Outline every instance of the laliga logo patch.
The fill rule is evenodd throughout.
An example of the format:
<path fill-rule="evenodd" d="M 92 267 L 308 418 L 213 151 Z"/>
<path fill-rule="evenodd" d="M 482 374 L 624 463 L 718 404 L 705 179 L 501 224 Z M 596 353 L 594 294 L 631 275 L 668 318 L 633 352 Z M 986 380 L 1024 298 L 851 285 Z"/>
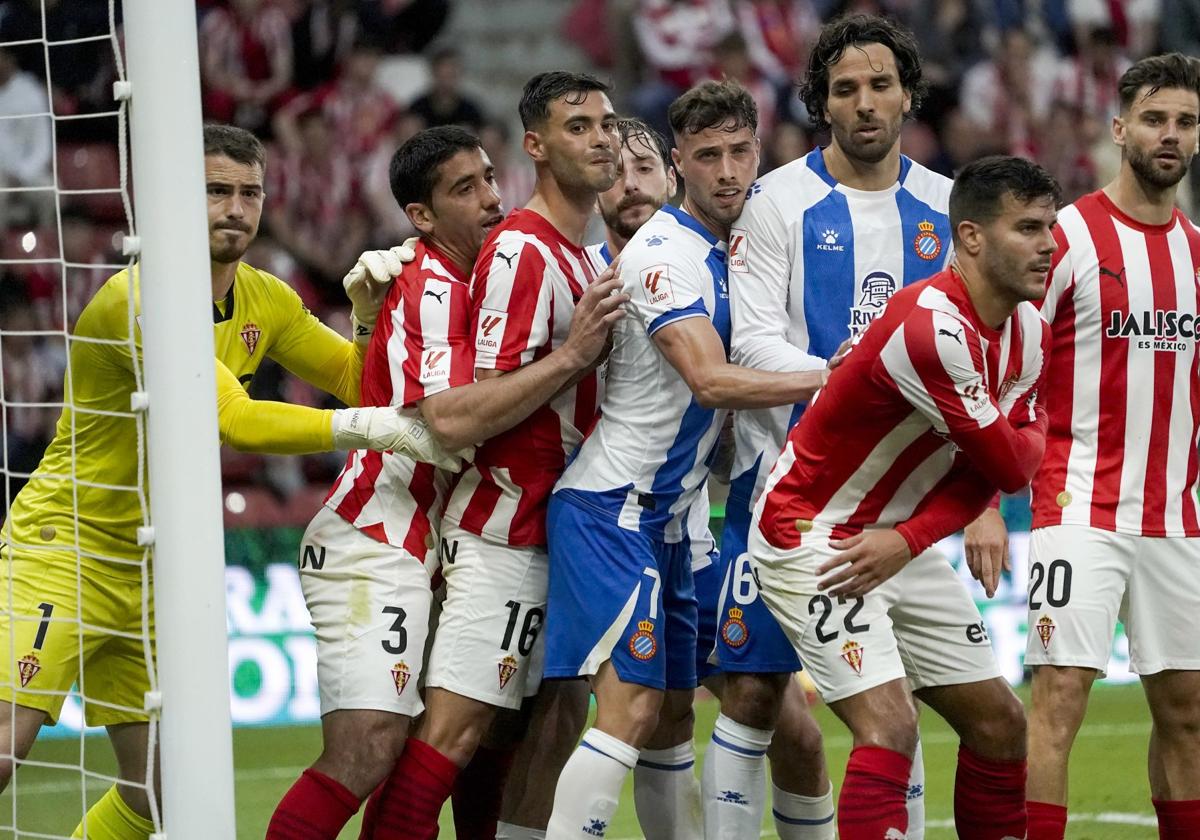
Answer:
<path fill-rule="evenodd" d="M 35 654 L 31 652 L 18 660 L 18 668 L 20 683 L 22 688 L 26 687 L 41 669 L 40 661 Z"/>
<path fill-rule="evenodd" d="M 448 348 L 426 348 L 422 354 L 419 379 L 421 383 L 425 383 L 445 381 L 449 378 L 451 357 Z"/>
<path fill-rule="evenodd" d="M 396 690 L 398 696 L 402 695 L 410 679 L 411 675 L 410 670 L 404 661 L 401 661 L 392 666 L 391 673 Z"/>
<path fill-rule="evenodd" d="M 499 351 L 503 338 L 507 316 L 507 312 L 484 308 L 480 312 L 480 318 L 478 324 L 475 341 L 476 351 L 479 352 L 495 354 Z"/>
<path fill-rule="evenodd" d="M 647 661 L 654 657 L 657 651 L 657 642 L 652 634 L 654 629 L 654 624 L 646 619 L 638 623 L 638 631 L 631 636 L 629 642 L 629 649 L 631 654 L 640 661 Z"/>
<path fill-rule="evenodd" d="M 733 272 L 744 273 L 748 271 L 747 261 L 750 242 L 748 234 L 744 229 L 733 228 L 730 233 L 728 253 L 728 270 Z"/>
<path fill-rule="evenodd" d="M 1036 627 L 1036 631 L 1043 645 L 1044 650 L 1048 651 L 1049 646 L 1056 628 L 1054 621 L 1048 615 L 1044 615 L 1039 618 Z"/>
<path fill-rule="evenodd" d="M 736 606 L 728 610 L 728 618 L 722 628 L 722 638 L 726 644 L 733 648 L 739 648 L 747 642 L 749 637 L 748 627 L 743 620 L 744 611 Z"/>
<path fill-rule="evenodd" d="M 843 645 L 841 651 L 841 657 L 855 672 L 858 676 L 862 676 L 864 649 L 860 644 L 850 639 Z"/>
<path fill-rule="evenodd" d="M 516 659 L 512 655 L 507 655 L 498 664 L 499 687 L 502 691 L 507 685 L 518 670 L 518 664 Z"/>
<path fill-rule="evenodd" d="M 663 264 L 650 267 L 642 271 L 640 277 L 640 287 L 649 305 L 674 304 L 673 290 L 669 276 L 669 269 L 667 265 Z"/>
<path fill-rule="evenodd" d="M 243 326 L 239 334 L 245 345 L 249 354 L 253 356 L 261 335 L 261 330 L 252 322 L 247 322 Z"/>
<path fill-rule="evenodd" d="M 917 256 L 924 260 L 931 261 L 938 257 L 942 249 L 942 243 L 935 231 L 935 225 L 926 219 L 918 224 L 918 233 L 914 241 L 913 246 Z"/>

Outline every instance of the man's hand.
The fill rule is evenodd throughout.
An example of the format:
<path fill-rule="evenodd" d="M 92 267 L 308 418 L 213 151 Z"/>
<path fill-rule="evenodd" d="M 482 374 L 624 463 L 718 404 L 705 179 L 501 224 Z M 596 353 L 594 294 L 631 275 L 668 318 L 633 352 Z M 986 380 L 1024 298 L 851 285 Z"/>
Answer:
<path fill-rule="evenodd" d="M 817 568 L 818 578 L 835 569 L 843 568 L 818 583 L 818 591 L 830 590 L 828 594 L 835 597 L 858 598 L 871 591 L 898 573 L 912 558 L 907 542 L 895 529 L 882 529 L 866 531 L 843 540 L 830 540 L 830 546 L 842 552 Z"/>
<path fill-rule="evenodd" d="M 562 348 L 575 355 L 579 369 L 587 368 L 601 361 L 609 348 L 609 339 L 612 326 L 625 315 L 622 305 L 629 300 L 629 294 L 619 293 L 622 285 L 618 275 L 618 262 L 614 262 L 586 289 L 575 307 L 568 336 Z"/>
<path fill-rule="evenodd" d="M 827 369 L 831 371 L 841 364 L 856 342 L 856 336 L 851 336 L 842 342 L 828 362 Z"/>
<path fill-rule="evenodd" d="M 354 329 L 354 342 L 366 344 L 373 333 L 380 309 L 394 279 L 402 272 L 404 264 L 412 261 L 415 257 L 416 237 L 388 250 L 367 251 L 361 254 L 355 264 L 343 279 L 343 286 L 352 306 L 352 321 Z"/>
<path fill-rule="evenodd" d="M 983 585 L 988 598 L 994 597 L 1002 569 L 1011 570 L 1007 527 L 998 509 L 988 507 L 976 520 L 966 526 L 964 533 L 964 550 L 967 563 L 973 577 Z"/>
<path fill-rule="evenodd" d="M 474 447 L 468 447 L 453 453 L 445 452 L 423 419 L 399 413 L 394 407 L 359 407 L 334 411 L 333 440 L 335 448 L 341 450 L 367 449 L 377 451 L 391 451 L 443 469 L 456 472 L 474 456 Z"/>

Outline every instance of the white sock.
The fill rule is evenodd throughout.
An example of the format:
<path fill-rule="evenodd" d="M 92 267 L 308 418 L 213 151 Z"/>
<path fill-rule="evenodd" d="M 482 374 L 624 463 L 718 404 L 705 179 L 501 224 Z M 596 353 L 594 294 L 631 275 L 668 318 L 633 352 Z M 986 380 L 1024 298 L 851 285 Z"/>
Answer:
<path fill-rule="evenodd" d="M 545 830 L 524 827 L 499 821 L 497 824 L 496 836 L 495 840 L 545 840 L 546 836 Z"/>
<path fill-rule="evenodd" d="M 773 734 L 773 730 L 762 730 L 743 725 L 721 714 L 717 720 L 704 762 L 702 777 L 702 788 L 706 840 L 742 840 L 759 837 L 765 807 L 766 769 L 765 755 Z"/>
<path fill-rule="evenodd" d="M 819 798 L 790 793 L 773 784 L 773 814 L 779 840 L 833 840 L 835 832 L 833 793 L 832 785 L 827 793 Z"/>
<path fill-rule="evenodd" d="M 596 837 L 604 837 L 617 807 L 620 793 L 628 772 L 636 765 L 638 758 L 637 749 L 593 727 L 585 733 L 580 744 L 568 760 L 559 778 L 555 792 L 553 808 L 546 834 L 547 840 L 589 840 Z"/>
<path fill-rule="evenodd" d="M 642 750 L 634 771 L 636 812 L 646 840 L 698 840 L 703 834 L 700 786 L 694 771 L 695 758 L 694 743 L 690 740 L 674 747 L 661 750 Z"/>
<path fill-rule="evenodd" d="M 907 840 L 924 840 L 925 834 L 925 775 L 923 761 L 923 752 L 921 742 L 918 737 L 911 770 L 907 798 L 908 823 Z"/>

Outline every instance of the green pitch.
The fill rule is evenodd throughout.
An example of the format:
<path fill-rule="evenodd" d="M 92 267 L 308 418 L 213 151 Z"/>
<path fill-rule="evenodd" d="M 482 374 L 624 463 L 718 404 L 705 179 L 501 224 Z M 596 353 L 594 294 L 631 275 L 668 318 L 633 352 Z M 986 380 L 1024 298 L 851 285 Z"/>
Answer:
<path fill-rule="evenodd" d="M 1072 762 L 1072 822 L 1067 837 L 1091 840 L 1121 840 L 1157 837 L 1144 769 L 1149 720 L 1140 686 L 1096 688 Z M 35 746 L 30 765 L 19 770 L 14 792 L 11 788 L 0 799 L 0 840 L 32 836 L 66 836 L 77 822 L 84 796 L 78 768 L 81 762 L 90 774 L 85 796 L 92 802 L 108 785 L 114 766 L 104 738 L 90 738 L 80 741 L 45 741 Z M 275 803 L 298 774 L 318 753 L 321 735 L 316 727 L 239 729 L 234 736 L 239 840 L 261 840 Z M 952 732 L 928 710 L 922 721 L 927 778 L 927 836 L 933 840 L 955 837 L 952 827 L 952 792 L 957 744 Z M 845 728 L 823 707 L 816 712 L 826 736 L 828 760 L 837 785 L 850 745 Z M 608 836 L 613 840 L 639 838 L 630 782 Z M 697 706 L 697 751 L 702 755 L 717 712 L 716 703 L 706 700 Z M 444 815 L 442 837 L 454 837 L 448 811 Z M 342 838 L 357 838 L 357 820 L 342 833 Z M 37 764 L 70 764 L 72 769 L 57 769 Z M 774 837 L 773 828 L 765 822 L 764 837 Z"/>

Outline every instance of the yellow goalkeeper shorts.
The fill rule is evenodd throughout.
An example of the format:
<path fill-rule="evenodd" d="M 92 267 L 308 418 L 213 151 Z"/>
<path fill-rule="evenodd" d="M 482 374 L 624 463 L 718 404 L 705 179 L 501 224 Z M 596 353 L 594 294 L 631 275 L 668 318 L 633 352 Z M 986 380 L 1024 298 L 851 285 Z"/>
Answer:
<path fill-rule="evenodd" d="M 45 711 L 54 724 L 68 695 L 77 684 L 87 724 L 101 726 L 147 720 L 143 696 L 150 687 L 147 656 L 153 661 L 153 602 L 148 591 L 144 616 L 142 576 L 123 568 L 107 572 L 86 561 L 81 566 L 73 552 L 15 551 L 0 544 L 0 700 Z"/>

